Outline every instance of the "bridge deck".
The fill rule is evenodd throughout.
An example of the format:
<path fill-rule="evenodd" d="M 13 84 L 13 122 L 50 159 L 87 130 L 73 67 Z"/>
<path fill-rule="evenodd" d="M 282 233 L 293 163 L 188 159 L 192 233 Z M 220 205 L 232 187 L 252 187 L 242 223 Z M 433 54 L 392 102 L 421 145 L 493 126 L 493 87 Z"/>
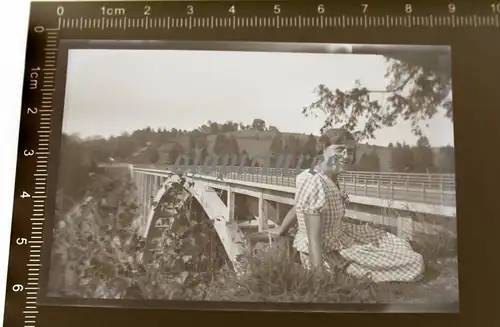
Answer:
<path fill-rule="evenodd" d="M 454 175 L 412 174 L 381 173 L 367 172 L 348 172 L 339 176 L 339 182 L 342 188 L 350 195 L 411 202 L 456 207 Z M 158 165 L 137 165 L 138 168 L 168 170 L 179 172 L 188 172 L 200 175 L 216 177 L 222 180 L 226 179 L 246 181 L 268 185 L 276 185 L 295 188 L 295 177 L 299 171 L 270 168 L 234 167 L 211 167 L 189 166 L 178 168 L 158 167 Z"/>

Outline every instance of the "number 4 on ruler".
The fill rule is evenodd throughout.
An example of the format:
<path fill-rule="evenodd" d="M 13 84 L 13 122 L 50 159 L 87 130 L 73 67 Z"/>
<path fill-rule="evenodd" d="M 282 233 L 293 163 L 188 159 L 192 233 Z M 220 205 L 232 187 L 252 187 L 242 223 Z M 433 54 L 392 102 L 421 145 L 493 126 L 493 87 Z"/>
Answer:
<path fill-rule="evenodd" d="M 24 198 L 28 198 L 32 196 L 31 195 L 25 191 L 24 190 L 20 196 L 20 197 L 24 199 Z"/>

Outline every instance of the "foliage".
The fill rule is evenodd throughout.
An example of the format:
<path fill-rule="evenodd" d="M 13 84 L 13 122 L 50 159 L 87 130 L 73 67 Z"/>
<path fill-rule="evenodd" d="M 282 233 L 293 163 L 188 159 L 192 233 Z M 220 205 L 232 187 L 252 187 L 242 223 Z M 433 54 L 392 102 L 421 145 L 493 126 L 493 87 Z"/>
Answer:
<path fill-rule="evenodd" d="M 141 237 L 137 223 L 139 219 L 138 195 L 127 169 L 112 168 L 92 174 L 86 199 L 73 211 L 57 215 L 59 220 L 54 230 L 49 290 L 51 296 L 130 299 L 152 299 L 258 301 L 311 302 L 356 302 L 365 303 L 387 301 L 404 301 L 417 295 L 425 299 L 428 293 L 418 285 L 404 284 L 374 284 L 367 280 L 354 278 L 345 274 L 342 266 L 334 265 L 334 274 L 319 276 L 303 269 L 295 258 L 286 254 L 289 243 L 279 241 L 270 246 L 259 243 L 246 253 L 239 275 L 234 272 L 211 222 L 204 213 L 199 203 L 188 195 L 181 184 L 186 180 L 180 175 L 180 182 L 171 185 L 156 205 L 156 219 L 147 240 Z M 421 240 L 415 244 L 417 250 L 425 256 L 428 267 L 439 269 L 439 258 L 454 249 L 450 247 L 453 243 L 444 238 L 436 240 Z"/>
<path fill-rule="evenodd" d="M 160 158 L 159 153 L 157 149 L 153 149 L 149 150 L 149 162 L 152 163 L 157 163 Z"/>
<path fill-rule="evenodd" d="M 452 118 L 452 110 L 451 101 L 447 99 L 451 89 L 451 76 L 447 74 L 441 74 L 422 65 L 416 65 L 409 61 L 401 61 L 386 57 L 388 64 L 388 69 L 385 77 L 391 79 L 387 88 L 383 90 L 370 90 L 363 86 L 357 80 L 353 89 L 346 91 L 338 89 L 332 90 L 322 83 L 314 91 L 319 99 L 303 109 L 303 113 L 307 116 L 311 114 L 315 115 L 319 112 L 328 115 L 322 129 L 339 125 L 355 133 L 358 139 L 373 138 L 374 132 L 383 127 L 392 127 L 400 120 L 411 122 L 412 132 L 418 136 L 422 135 L 421 125 L 422 119 L 432 118 L 437 112 L 439 107 L 445 107 L 447 117 Z M 380 101 L 373 99 L 373 95 L 385 95 L 385 101 Z M 364 125 L 360 126 L 360 120 L 364 121 Z"/>
<path fill-rule="evenodd" d="M 266 124 L 264 120 L 260 119 L 254 119 L 252 124 L 252 128 L 259 131 L 265 131 L 266 129 Z"/>
<path fill-rule="evenodd" d="M 332 273 L 317 275 L 303 268 L 295 256 L 287 255 L 289 246 L 288 241 L 284 239 L 279 240 L 270 245 L 264 244 L 257 244 L 253 249 L 246 252 L 242 274 L 238 275 L 230 270 L 222 270 L 218 279 L 211 284 L 208 299 L 222 301 L 267 302 L 346 303 L 396 303 L 421 302 L 426 303 L 431 296 L 438 297 L 438 301 L 456 301 L 458 287 L 456 262 L 446 266 L 447 270 L 446 274 L 440 277 L 435 274 L 446 267 L 442 264 L 450 257 L 456 257 L 456 237 L 439 236 L 441 237 L 418 237 L 413 243 L 414 249 L 423 255 L 427 271 L 422 283 L 374 283 L 367 279 L 361 278 L 355 278 L 345 273 L 345 264 L 331 261 Z"/>
<path fill-rule="evenodd" d="M 87 152 L 80 139 L 76 136 L 63 135 L 61 140 L 60 161 L 58 169 L 58 184 L 59 204 L 61 209 L 66 210 L 84 197 L 87 191 L 89 179 L 88 178 L 91 171 L 91 155 L 88 150 Z"/>
<path fill-rule="evenodd" d="M 176 184 L 164 196 L 163 203 L 158 209 L 159 216 L 156 225 L 157 235 L 147 243 L 138 233 L 137 222 L 139 218 L 139 210 L 136 190 L 126 171 L 117 173 L 116 168 L 93 176 L 88 198 L 73 211 L 63 214 L 59 213 L 52 247 L 49 292 L 53 296 L 61 296 L 101 298 L 170 299 L 203 299 L 207 287 L 202 286 L 213 278 L 214 269 L 219 269 L 227 260 L 209 220 L 191 210 L 191 203 L 183 201 L 175 201 L 177 191 L 183 188 Z"/>
<path fill-rule="evenodd" d="M 213 148 L 213 152 L 220 156 L 228 155 L 232 155 L 240 153 L 237 141 L 236 140 L 233 136 L 227 136 L 223 134 L 218 134 L 216 137 L 215 144 Z"/>
<path fill-rule="evenodd" d="M 363 153 L 359 162 L 355 165 L 355 169 L 361 171 L 376 171 L 374 172 L 380 171 L 380 160 L 378 155 L 376 151 L 372 151 L 368 153 Z"/>
<path fill-rule="evenodd" d="M 415 173 L 434 173 L 438 172 L 443 173 L 454 173 L 454 153 L 452 147 L 445 147 L 440 149 L 435 153 L 431 147 L 427 137 L 421 136 L 417 142 L 417 146 L 411 147 L 405 144 L 396 143 L 396 146 L 390 147 L 391 151 L 391 167 L 394 172 Z M 436 161 L 435 158 L 436 154 L 438 156 Z"/>
<path fill-rule="evenodd" d="M 415 162 L 414 158 L 414 154 L 412 150 L 409 145 L 397 143 L 395 147 L 391 150 L 391 167 L 393 171 L 398 172 L 409 172 L 413 171 Z"/>
<path fill-rule="evenodd" d="M 239 277 L 234 272 L 226 271 L 220 281 L 211 287 L 217 291 L 212 291 L 211 300 L 222 300 L 252 302 L 305 302 L 309 303 L 320 302 L 357 302 L 366 303 L 378 300 L 373 288 L 374 284 L 366 280 L 358 280 L 345 274 L 341 266 L 333 266 L 334 273 L 319 276 L 305 269 L 291 256 L 286 255 L 287 251 L 283 243 L 279 242 L 270 246 L 258 247 L 253 251 L 248 251 L 245 256 L 243 272 Z"/>
<path fill-rule="evenodd" d="M 437 167 L 441 173 L 455 173 L 455 158 L 454 147 L 448 146 L 444 147 L 442 147 L 439 151 L 439 159 Z"/>
<path fill-rule="evenodd" d="M 421 136 L 417 141 L 417 146 L 413 148 L 415 164 L 414 165 L 415 168 L 413 172 L 422 173 L 430 173 L 435 172 L 434 158 L 434 154 L 430 146 L 429 140 L 425 136 Z"/>

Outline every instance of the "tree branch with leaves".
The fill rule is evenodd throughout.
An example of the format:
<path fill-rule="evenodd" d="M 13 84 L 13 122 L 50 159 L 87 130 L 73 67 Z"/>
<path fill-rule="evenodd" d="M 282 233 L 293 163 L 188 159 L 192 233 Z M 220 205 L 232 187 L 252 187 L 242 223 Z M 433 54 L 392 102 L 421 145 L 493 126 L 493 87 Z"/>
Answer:
<path fill-rule="evenodd" d="M 411 122 L 412 133 L 420 137 L 423 133 L 420 125 L 423 120 L 432 118 L 438 111 L 439 107 L 443 107 L 446 111 L 446 117 L 453 120 L 452 105 L 449 96 L 451 89 L 451 75 L 446 70 L 432 69 L 437 65 L 416 64 L 411 60 L 404 61 L 386 57 L 388 68 L 385 75 L 390 81 L 385 89 L 379 90 L 371 90 L 361 85 L 359 81 L 355 81 L 355 86 L 350 90 L 331 89 L 322 83 L 314 91 L 318 99 L 308 106 L 303 108 L 302 112 L 306 117 L 310 115 L 317 117 L 319 112 L 326 115 L 325 122 L 320 132 L 331 127 L 343 127 L 352 132 L 359 140 L 373 138 L 376 131 L 384 127 L 392 127 L 400 120 Z M 374 99 L 376 94 L 380 97 L 381 93 L 383 100 Z M 436 58 L 430 58 L 428 60 L 434 62 Z M 359 123 L 363 118 L 364 124 Z"/>

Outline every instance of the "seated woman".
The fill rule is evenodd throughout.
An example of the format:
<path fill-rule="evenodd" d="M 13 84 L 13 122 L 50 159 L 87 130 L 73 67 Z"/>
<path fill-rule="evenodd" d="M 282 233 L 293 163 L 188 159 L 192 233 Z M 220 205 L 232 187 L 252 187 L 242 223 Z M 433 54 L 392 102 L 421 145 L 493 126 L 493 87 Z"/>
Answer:
<path fill-rule="evenodd" d="M 414 251 L 408 242 L 390 233 L 369 226 L 350 223 L 344 220 L 346 199 L 337 182 L 337 175 L 345 171 L 347 165 L 354 161 L 355 138 L 345 129 L 332 129 L 327 131 L 321 136 L 320 141 L 323 151 L 322 161 L 314 167 L 299 174 L 296 178 L 297 191 L 295 197 L 295 207 L 288 213 L 280 227 L 274 230 L 274 234 L 283 235 L 297 217 L 298 229 L 293 245 L 300 254 L 302 264 L 307 268 L 331 269 L 328 262 L 340 260 L 347 263 L 346 273 L 358 277 L 368 276 L 375 282 L 412 282 L 423 276 L 424 264 L 422 256 Z"/>

